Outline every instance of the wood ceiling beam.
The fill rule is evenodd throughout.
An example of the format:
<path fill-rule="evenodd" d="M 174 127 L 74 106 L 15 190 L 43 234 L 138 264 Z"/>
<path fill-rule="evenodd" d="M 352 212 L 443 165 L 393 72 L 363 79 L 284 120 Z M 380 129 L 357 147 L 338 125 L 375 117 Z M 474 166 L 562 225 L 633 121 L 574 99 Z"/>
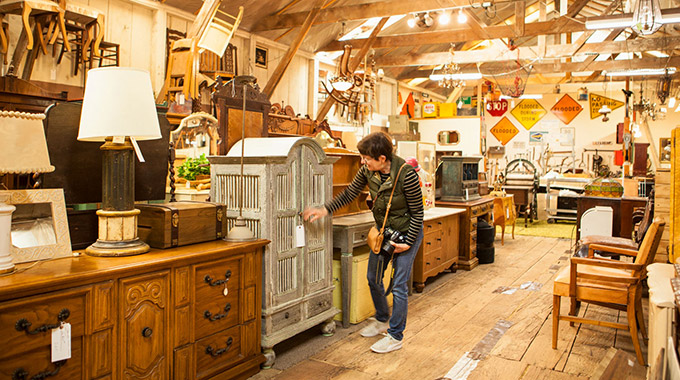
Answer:
<path fill-rule="evenodd" d="M 471 4 L 466 0 L 422 0 L 418 1 L 408 0 L 398 0 L 337 7 L 330 7 L 323 10 L 315 24 L 332 23 L 354 20 L 362 20 L 377 17 L 386 17 L 411 13 L 416 12 L 424 12 L 430 10 L 435 10 L 460 6 L 468 6 Z M 252 32 L 257 32 L 294 27 L 301 25 L 306 16 L 307 12 L 295 12 L 297 13 L 280 14 L 276 14 L 265 17 L 258 22 L 253 28 Z"/>
<path fill-rule="evenodd" d="M 680 66 L 680 56 L 676 56 L 669 58 L 645 58 L 630 60 L 613 60 L 585 62 L 549 63 L 534 64 L 531 76 L 535 74 L 549 74 L 569 72 L 600 71 L 617 71 L 633 69 L 656 68 L 670 66 Z M 432 70 L 417 70 L 407 72 L 397 78 L 404 81 L 416 78 L 428 77 Z M 463 69 L 462 72 L 476 72 L 476 70 L 470 69 Z"/>
<path fill-rule="evenodd" d="M 538 58 L 537 47 L 520 47 L 513 51 L 506 49 L 490 48 L 482 50 L 466 51 L 460 51 L 455 53 L 452 60 L 450 52 L 445 52 L 418 54 L 409 54 L 397 57 L 377 57 L 376 66 L 413 66 L 428 65 L 452 61 L 460 64 L 520 59 L 531 60 Z M 660 38 L 651 38 L 628 41 L 615 41 L 583 44 L 580 53 L 614 54 L 622 52 L 641 52 L 653 50 L 673 50 L 680 47 L 680 37 L 664 37 Z M 546 46 L 545 58 L 562 58 L 571 56 L 572 46 L 558 44 Z"/>
<path fill-rule="evenodd" d="M 294 41 L 290 45 L 288 50 L 284 56 L 279 62 L 275 70 L 262 91 L 267 97 L 269 99 L 278 85 L 291 61 L 294 57 L 307 34 L 311 28 L 315 19 L 317 18 L 321 10 L 321 7 L 325 4 L 326 0 L 316 0 L 312 9 L 308 14 L 299 32 Z"/>
<path fill-rule="evenodd" d="M 372 48 L 385 48 L 409 46 L 418 46 L 432 44 L 443 44 L 463 42 L 479 40 L 479 35 L 470 28 L 460 28 L 443 31 L 416 33 L 378 37 L 374 43 Z M 569 33 L 576 32 L 585 31 L 585 19 L 573 19 L 565 17 L 561 17 L 550 21 L 527 23 L 524 27 L 524 34 L 519 37 L 528 37 L 549 34 Z M 514 28 L 508 25 L 499 25 L 484 28 L 488 39 L 503 38 L 511 38 L 518 37 L 515 33 Z M 338 41 L 334 41 L 318 51 L 338 51 L 342 50 L 345 44 L 361 43 L 363 39 L 353 39 L 355 40 Z"/>

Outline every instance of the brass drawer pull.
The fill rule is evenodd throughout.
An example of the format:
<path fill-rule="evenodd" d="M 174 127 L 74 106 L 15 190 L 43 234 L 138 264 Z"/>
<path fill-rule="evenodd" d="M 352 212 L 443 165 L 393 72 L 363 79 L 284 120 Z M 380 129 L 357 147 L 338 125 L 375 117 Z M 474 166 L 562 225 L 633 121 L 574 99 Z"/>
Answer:
<path fill-rule="evenodd" d="M 53 376 L 57 375 L 59 372 L 61 367 L 65 364 L 67 360 L 62 360 L 54 363 L 55 368 L 51 371 L 46 370 L 30 377 L 30 380 L 41 380 Z M 12 380 L 24 380 L 28 379 L 29 373 L 22 368 L 19 368 L 14 371 L 12 376 Z"/>
<path fill-rule="evenodd" d="M 227 317 L 229 312 L 231 308 L 231 304 L 229 303 L 224 307 L 225 313 L 221 314 L 217 314 L 213 316 L 210 311 L 206 310 L 204 313 L 204 318 L 208 319 L 212 322 Z"/>
<path fill-rule="evenodd" d="M 225 279 L 223 280 L 219 280 L 213 281 L 212 277 L 210 275 L 206 274 L 204 277 L 204 282 L 208 283 L 211 286 L 217 286 L 225 284 L 229 281 L 230 278 L 232 273 L 231 270 L 227 270 L 225 274 Z"/>
<path fill-rule="evenodd" d="M 70 312 L 67 308 L 63 308 L 59 313 L 57 317 L 58 321 L 56 324 L 46 324 L 39 327 L 33 330 L 28 330 L 32 324 L 31 322 L 24 318 L 19 319 L 15 324 L 15 329 L 18 331 L 25 331 L 27 334 L 32 335 L 49 331 L 60 326 L 62 322 L 69 318 Z"/>
<path fill-rule="evenodd" d="M 151 328 L 147 327 L 145 327 L 142 331 L 142 336 L 146 338 L 150 337 L 152 335 L 153 331 Z"/>
<path fill-rule="evenodd" d="M 226 344 L 227 344 L 225 348 L 218 349 L 216 350 L 214 349 L 209 345 L 206 347 L 205 352 L 213 357 L 215 357 L 219 356 L 223 354 L 229 350 L 233 342 L 233 338 L 229 337 L 227 340 Z"/>

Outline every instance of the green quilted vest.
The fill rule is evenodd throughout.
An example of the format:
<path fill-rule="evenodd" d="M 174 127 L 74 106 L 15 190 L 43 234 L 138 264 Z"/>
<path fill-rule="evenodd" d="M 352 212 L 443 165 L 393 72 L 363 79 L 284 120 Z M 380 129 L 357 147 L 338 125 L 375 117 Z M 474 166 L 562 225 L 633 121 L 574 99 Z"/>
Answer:
<path fill-rule="evenodd" d="M 398 156 L 393 155 L 390 171 L 390 177 L 383 183 L 381 184 L 380 173 L 376 171 L 369 171 L 369 178 L 367 178 L 369 192 L 373 201 L 373 206 L 372 210 L 378 229 L 382 226 L 385 214 L 394 183 L 396 182 L 396 188 L 393 195 L 392 204 L 386 226 L 405 234 L 408 232 L 410 217 L 406 198 L 403 192 L 403 186 L 405 178 L 408 172 L 414 170 L 410 165 L 406 165 L 401 171 L 399 178 L 394 181 L 400 168 L 406 161 Z"/>

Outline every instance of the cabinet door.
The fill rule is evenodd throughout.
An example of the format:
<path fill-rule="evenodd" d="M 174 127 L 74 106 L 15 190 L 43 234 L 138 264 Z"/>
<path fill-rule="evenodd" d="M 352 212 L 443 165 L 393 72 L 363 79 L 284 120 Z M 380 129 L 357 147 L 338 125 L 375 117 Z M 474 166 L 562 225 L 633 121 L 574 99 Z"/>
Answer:
<path fill-rule="evenodd" d="M 309 293 L 326 288 L 330 285 L 332 266 L 332 218 L 327 217 L 312 223 L 305 223 L 306 243 L 304 249 L 304 280 L 305 292 Z M 332 195 L 331 165 L 319 163 L 316 153 L 309 146 L 302 146 L 301 153 L 301 163 L 302 175 L 300 179 L 302 207 L 322 207 Z"/>
<path fill-rule="evenodd" d="M 265 264 L 267 268 L 266 274 L 271 300 L 270 306 L 280 305 L 301 298 L 303 293 L 302 285 L 302 263 L 301 248 L 297 248 L 295 242 L 295 229 L 301 220 L 298 214 L 301 210 L 300 189 L 301 174 L 300 169 L 300 154 L 291 153 L 285 164 L 272 165 L 271 174 L 271 183 L 273 198 L 271 207 L 272 213 L 270 255 Z"/>
<path fill-rule="evenodd" d="M 169 379 L 169 332 L 168 271 L 156 273 L 122 279 L 120 283 L 121 294 L 120 307 L 120 362 L 122 379 Z"/>

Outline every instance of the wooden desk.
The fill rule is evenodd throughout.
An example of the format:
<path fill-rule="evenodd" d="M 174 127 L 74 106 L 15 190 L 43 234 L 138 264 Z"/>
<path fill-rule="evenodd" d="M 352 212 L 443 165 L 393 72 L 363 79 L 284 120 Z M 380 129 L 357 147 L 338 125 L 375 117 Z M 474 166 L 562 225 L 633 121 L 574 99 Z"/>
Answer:
<path fill-rule="evenodd" d="M 424 284 L 425 279 L 450 267 L 456 262 L 454 253 L 463 248 L 453 240 L 439 233 L 444 223 L 455 233 L 455 228 L 462 228 L 457 226 L 459 216 L 465 212 L 461 209 L 442 209 L 436 207 L 425 211 L 424 218 L 424 231 L 425 237 L 414 262 L 414 270 L 413 275 L 416 282 L 416 290 L 423 290 L 418 283 Z M 333 248 L 338 248 L 341 252 L 341 275 L 342 291 L 343 327 L 349 327 L 349 324 L 351 301 L 352 258 L 354 249 L 361 246 L 366 245 L 368 232 L 375 222 L 371 211 L 360 214 L 350 215 L 333 218 Z M 423 265 L 423 258 L 434 260 L 428 265 Z M 420 264 L 416 264 L 418 260 L 420 256 Z M 430 225 L 429 232 L 426 226 Z M 433 247 L 431 251 L 427 247 Z M 434 261 L 440 263 L 435 265 Z M 437 242 L 438 238 L 443 239 Z"/>
<path fill-rule="evenodd" d="M 245 243 L 210 242 L 164 250 L 153 249 L 147 254 L 125 257 L 92 257 L 84 255 L 47 261 L 32 267 L 30 263 L 17 265 L 17 269 L 25 271 L 0 278 L 0 342 L 4 348 L 0 355 L 0 373 L 6 378 L 19 369 L 27 373 L 26 378 L 59 369 L 58 379 L 120 379 L 124 378 L 185 379 L 208 379 L 218 375 L 227 378 L 246 378 L 258 372 L 264 357 L 260 351 L 262 290 L 262 251 L 268 241 L 263 239 Z M 43 326 L 60 322 L 71 323 L 71 358 L 59 363 L 50 363 L 51 329 L 36 330 Z M 14 326 L 25 325 L 24 332 Z"/>
<path fill-rule="evenodd" d="M 633 229 L 632 222 L 632 215 L 634 210 L 639 207 L 644 208 L 648 198 L 638 197 L 601 197 L 580 195 L 578 198 L 577 223 L 576 240 L 580 240 L 581 218 L 585 211 L 596 206 L 610 206 L 613 210 L 612 236 L 617 237 L 631 238 Z"/>
<path fill-rule="evenodd" d="M 493 211 L 493 197 L 485 197 L 477 200 L 466 202 L 451 202 L 437 201 L 435 206 L 442 207 L 452 207 L 465 209 L 465 213 L 460 215 L 459 246 L 460 246 L 458 267 L 467 270 L 471 270 L 479 264 L 476 254 L 477 225 L 478 217 L 490 223 L 490 216 Z"/>

